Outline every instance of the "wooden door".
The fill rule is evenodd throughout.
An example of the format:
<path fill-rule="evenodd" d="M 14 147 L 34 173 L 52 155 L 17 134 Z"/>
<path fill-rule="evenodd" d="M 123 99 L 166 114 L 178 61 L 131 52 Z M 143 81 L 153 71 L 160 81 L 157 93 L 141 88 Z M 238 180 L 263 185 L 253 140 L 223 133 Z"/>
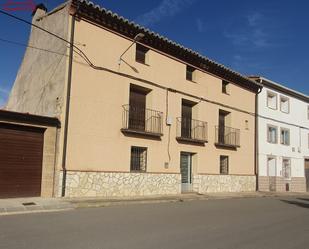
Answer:
<path fill-rule="evenodd" d="M 181 127 L 181 136 L 185 138 L 191 138 L 192 122 L 192 106 L 187 103 L 182 103 L 182 110 Z"/>
<path fill-rule="evenodd" d="M 219 111 L 219 125 L 218 130 L 219 134 L 218 135 L 218 139 L 219 143 L 224 144 L 225 144 L 225 123 L 226 113 L 221 111 Z"/>
<path fill-rule="evenodd" d="M 143 131 L 145 130 L 146 114 L 146 93 L 141 91 L 131 89 L 130 92 L 130 97 L 129 102 L 130 106 L 129 113 L 129 129 L 139 130 Z"/>

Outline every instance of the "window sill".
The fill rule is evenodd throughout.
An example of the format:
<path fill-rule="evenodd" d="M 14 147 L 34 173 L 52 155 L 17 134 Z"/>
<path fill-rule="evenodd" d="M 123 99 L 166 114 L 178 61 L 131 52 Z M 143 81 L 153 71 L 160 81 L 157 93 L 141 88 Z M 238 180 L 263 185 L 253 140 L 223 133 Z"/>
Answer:
<path fill-rule="evenodd" d="M 137 174 L 138 173 L 143 174 L 148 172 L 145 170 L 130 170 L 129 174 L 130 173 L 136 173 Z"/>
<path fill-rule="evenodd" d="M 148 66 L 149 68 L 150 65 L 146 63 L 139 61 L 135 60 L 137 61 L 134 61 L 145 66 Z"/>
<path fill-rule="evenodd" d="M 226 92 L 221 92 L 224 94 L 228 96 L 230 96 L 230 93 Z"/>
<path fill-rule="evenodd" d="M 197 84 L 197 82 L 193 80 L 187 79 L 186 80 L 186 81 Z"/>
<path fill-rule="evenodd" d="M 274 110 L 278 110 L 277 106 L 276 108 L 273 108 L 268 106 L 267 105 L 268 109 Z"/>
<path fill-rule="evenodd" d="M 276 142 L 274 142 L 266 141 L 270 144 L 279 144 Z"/>

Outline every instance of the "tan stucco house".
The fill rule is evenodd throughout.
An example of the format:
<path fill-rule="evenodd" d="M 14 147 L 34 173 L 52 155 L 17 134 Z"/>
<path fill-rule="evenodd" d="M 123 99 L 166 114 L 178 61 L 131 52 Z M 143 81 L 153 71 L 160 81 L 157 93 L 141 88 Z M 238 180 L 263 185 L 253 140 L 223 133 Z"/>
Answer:
<path fill-rule="evenodd" d="M 152 32 L 86 0 L 74 0 L 62 5 L 50 12 L 46 12 L 44 6 L 39 6 L 33 16 L 33 23 L 57 35 L 57 37 L 32 26 L 29 44 L 33 47 L 27 49 L 8 102 L 7 109 L 41 115 L 58 117 L 61 122 L 61 128 L 59 136 L 56 169 L 58 195 L 73 196 L 135 196 L 169 194 L 175 194 L 192 191 L 202 193 L 210 192 L 255 191 L 256 187 L 255 152 L 256 96 L 261 88 L 260 84 L 164 37 Z"/>

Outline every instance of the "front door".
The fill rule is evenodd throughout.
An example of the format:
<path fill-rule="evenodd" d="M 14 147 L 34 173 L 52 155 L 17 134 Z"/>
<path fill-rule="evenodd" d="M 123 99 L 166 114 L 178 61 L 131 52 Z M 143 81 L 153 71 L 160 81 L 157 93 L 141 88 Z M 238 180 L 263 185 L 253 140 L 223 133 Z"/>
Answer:
<path fill-rule="evenodd" d="M 181 153 L 180 167 L 181 171 L 181 184 L 182 182 L 181 188 L 182 192 L 191 192 L 192 190 L 192 155 L 189 153 Z"/>
<path fill-rule="evenodd" d="M 269 183 L 269 191 L 276 191 L 276 158 L 270 157 L 268 157 L 267 162 L 268 171 Z"/>
<path fill-rule="evenodd" d="M 305 159 L 305 174 L 306 180 L 307 192 L 309 192 L 309 159 Z"/>

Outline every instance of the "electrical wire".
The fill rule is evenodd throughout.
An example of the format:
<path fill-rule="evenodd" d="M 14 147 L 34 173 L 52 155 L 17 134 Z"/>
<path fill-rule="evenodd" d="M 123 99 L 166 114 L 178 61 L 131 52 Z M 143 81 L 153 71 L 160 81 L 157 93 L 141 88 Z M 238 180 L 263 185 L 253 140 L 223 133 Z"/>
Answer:
<path fill-rule="evenodd" d="M 3 42 L 10 44 L 16 45 L 19 46 L 26 47 L 42 51 L 52 53 L 59 55 L 63 55 L 68 56 L 67 54 L 63 54 L 56 51 L 52 51 L 44 48 L 34 47 L 36 46 L 29 45 L 14 41 L 1 38 L 0 37 L 0 41 Z"/>
<path fill-rule="evenodd" d="M 37 25 L 30 22 L 26 20 L 11 14 L 6 12 L 2 10 L 0 10 L 0 14 L 2 14 L 17 20 L 27 24 L 34 27 L 55 37 L 65 42 L 71 46 L 76 50 L 77 50 L 79 55 L 85 60 L 88 65 L 94 69 L 101 69 L 101 67 L 95 66 L 90 60 L 84 52 L 74 44 L 60 36 Z"/>
<path fill-rule="evenodd" d="M 133 79 L 140 80 L 138 77 L 133 76 L 118 72 L 116 72 L 110 69 L 103 67 L 94 65 L 85 53 L 79 48 L 74 44 L 60 36 L 26 20 L 6 12 L 2 10 L 0 10 L 0 14 L 2 14 L 22 22 L 34 27 L 55 37 L 59 39 L 73 47 L 74 52 L 78 54 L 90 67 L 96 70 L 101 70 L 120 75 L 125 77 L 129 77 Z M 246 113 L 252 116 L 256 116 L 261 118 L 268 119 L 273 121 L 277 121 L 277 120 L 254 113 L 247 111 L 234 107 L 220 103 L 207 99 L 198 97 L 181 91 L 175 90 L 174 89 L 175 92 L 189 96 L 194 98 L 198 98 L 200 100 L 217 105 L 235 110 L 241 112 Z M 151 84 L 151 85 L 166 89 L 169 89 L 161 86 L 161 85 L 151 82 L 147 80 L 142 80 L 144 82 Z M 305 127 L 301 127 L 297 125 L 285 122 L 283 123 L 299 127 L 303 129 L 309 130 L 309 129 Z M 4 39 L 0 39 L 3 41 L 14 43 L 17 45 L 21 45 L 20 43 L 16 42 L 9 41 Z M 27 45 L 22 45 L 32 48 L 39 49 L 41 48 L 36 48 L 33 46 Z M 41 50 L 51 52 L 51 51 L 45 49 L 41 49 Z M 283 122 L 281 121 L 278 120 L 278 122 Z"/>

